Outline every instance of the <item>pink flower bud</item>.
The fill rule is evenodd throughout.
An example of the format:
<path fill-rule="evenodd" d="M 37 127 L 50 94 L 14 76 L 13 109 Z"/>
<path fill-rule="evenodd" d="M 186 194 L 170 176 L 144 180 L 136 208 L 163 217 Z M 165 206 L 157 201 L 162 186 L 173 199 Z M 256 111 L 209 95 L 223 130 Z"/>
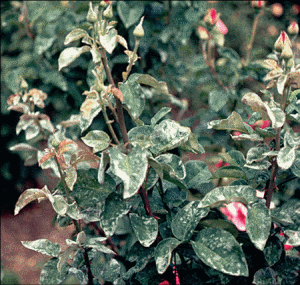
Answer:
<path fill-rule="evenodd" d="M 260 8 L 259 9 L 264 7 L 266 3 L 266 1 L 251 1 L 251 3 L 252 7 L 256 8 Z"/>
<path fill-rule="evenodd" d="M 289 59 L 293 57 L 293 52 L 290 45 L 286 44 L 286 46 L 285 44 L 281 53 L 281 57 L 284 59 Z"/>
<path fill-rule="evenodd" d="M 207 29 L 201 26 L 198 26 L 197 28 L 198 34 L 200 39 L 204 40 L 208 40 L 209 36 L 209 33 Z"/>
<path fill-rule="evenodd" d="M 228 166 L 230 165 L 226 162 L 225 164 L 223 161 L 224 160 L 220 160 L 216 165 L 216 169 L 217 167 L 218 169 L 222 167 L 223 166 Z"/>
<path fill-rule="evenodd" d="M 285 45 L 287 45 L 291 46 L 291 43 L 289 38 L 287 34 L 285 33 L 287 32 L 282 31 L 280 34 L 280 35 L 276 41 L 274 45 L 274 49 L 278 52 L 282 52 L 283 49 Z"/>
<path fill-rule="evenodd" d="M 225 25 L 221 19 L 218 19 L 217 23 L 216 21 L 216 26 L 220 32 L 224 35 L 228 33 L 228 29 L 226 25 Z"/>
<path fill-rule="evenodd" d="M 292 21 L 288 28 L 287 27 L 287 32 L 291 35 L 297 35 L 299 32 L 299 26 L 297 22 L 296 21 Z"/>
<path fill-rule="evenodd" d="M 216 24 L 219 18 L 220 14 L 217 14 L 217 11 L 213 8 L 211 8 L 211 10 L 210 8 L 204 18 L 204 22 L 207 24 L 212 26 Z"/>

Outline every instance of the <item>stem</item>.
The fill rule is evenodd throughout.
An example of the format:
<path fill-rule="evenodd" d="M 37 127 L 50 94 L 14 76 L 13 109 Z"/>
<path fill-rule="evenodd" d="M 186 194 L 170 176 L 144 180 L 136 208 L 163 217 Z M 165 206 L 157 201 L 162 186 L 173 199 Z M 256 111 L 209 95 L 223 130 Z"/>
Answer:
<path fill-rule="evenodd" d="M 253 24 L 252 29 L 251 37 L 248 45 L 247 46 L 246 52 L 246 57 L 244 61 L 245 65 L 247 66 L 249 64 L 251 52 L 253 45 L 255 37 L 258 24 L 259 20 L 262 16 L 265 10 L 261 9 L 259 14 L 258 14 L 255 16 Z"/>
<path fill-rule="evenodd" d="M 117 108 L 118 122 L 123 140 L 123 142 L 126 146 L 126 148 L 130 148 L 129 140 L 128 138 L 126 126 L 125 121 L 122 104 L 120 100 L 115 95 L 116 104 Z M 110 71 L 109 67 L 105 50 L 101 49 L 100 50 L 101 54 L 101 58 L 106 75 L 108 79 L 109 83 L 112 87 L 116 87 Z"/>
<path fill-rule="evenodd" d="M 87 284 L 89 285 L 93 285 L 93 277 L 90 267 L 90 263 L 88 255 L 86 248 L 83 248 L 83 254 L 86 266 L 87 266 L 88 282 Z"/>
<path fill-rule="evenodd" d="M 129 73 L 130 74 L 132 67 L 134 63 L 134 58 L 137 52 L 140 41 L 140 39 L 136 38 L 135 46 L 133 52 L 133 54 L 131 58 L 128 66 L 126 70 L 126 72 L 123 77 L 123 82 L 125 82 L 128 77 Z"/>
<path fill-rule="evenodd" d="M 32 32 L 30 28 L 30 23 L 28 18 L 27 5 L 27 1 L 24 1 L 22 7 L 22 14 L 24 18 L 25 30 L 25 32 L 29 38 L 33 41 L 34 41 L 35 37 L 35 36 Z"/>

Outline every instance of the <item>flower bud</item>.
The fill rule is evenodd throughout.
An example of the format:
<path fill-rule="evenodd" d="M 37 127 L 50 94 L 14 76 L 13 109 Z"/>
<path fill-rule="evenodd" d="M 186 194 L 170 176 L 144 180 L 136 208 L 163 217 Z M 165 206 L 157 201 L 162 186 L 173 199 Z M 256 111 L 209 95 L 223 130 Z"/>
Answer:
<path fill-rule="evenodd" d="M 110 5 L 109 1 L 101 1 L 99 5 L 100 7 L 101 8 L 105 8 L 109 3 Z"/>
<path fill-rule="evenodd" d="M 114 16 L 113 15 L 112 5 L 110 5 L 104 10 L 103 15 L 106 19 L 110 19 Z"/>
<path fill-rule="evenodd" d="M 266 3 L 266 1 L 251 1 L 251 6 L 255 8 L 259 8 L 260 9 L 264 7 Z"/>
<path fill-rule="evenodd" d="M 89 3 L 89 8 L 88 13 L 86 18 L 88 22 L 93 23 L 95 23 L 97 20 L 97 14 L 95 10 L 93 9 L 92 2 Z"/>
<path fill-rule="evenodd" d="M 280 35 L 276 41 L 274 45 L 274 47 L 275 51 L 279 52 L 283 52 L 282 51 L 285 45 L 287 45 L 291 46 L 291 43 L 289 38 L 287 34 L 285 33 L 287 32 L 282 31 Z"/>
<path fill-rule="evenodd" d="M 293 57 L 293 52 L 290 45 L 288 44 L 286 44 L 286 46 L 285 44 L 281 53 L 281 58 L 285 59 L 289 59 Z"/>
<path fill-rule="evenodd" d="M 216 10 L 213 8 L 211 8 L 207 13 L 204 18 L 203 20 L 207 25 L 214 26 L 218 20 L 220 15 L 221 14 L 217 14 Z"/>
<path fill-rule="evenodd" d="M 292 21 L 288 28 L 287 27 L 287 32 L 291 35 L 297 35 L 299 32 L 299 26 L 297 22 L 296 21 Z"/>
<path fill-rule="evenodd" d="M 199 37 L 201 40 L 208 40 L 209 36 L 209 33 L 207 29 L 201 26 L 198 26 L 197 29 Z"/>
<path fill-rule="evenodd" d="M 54 148 L 58 148 L 60 143 L 55 137 L 54 137 L 52 141 L 52 145 Z"/>
<path fill-rule="evenodd" d="M 138 25 L 135 28 L 133 32 L 133 35 L 137 38 L 142 38 L 144 35 L 144 30 L 142 26 L 144 18 L 144 16 L 143 16 L 140 21 Z"/>
<path fill-rule="evenodd" d="M 21 82 L 20 86 L 21 90 L 27 90 L 28 88 L 28 84 L 24 78 L 22 76 L 21 78 Z"/>

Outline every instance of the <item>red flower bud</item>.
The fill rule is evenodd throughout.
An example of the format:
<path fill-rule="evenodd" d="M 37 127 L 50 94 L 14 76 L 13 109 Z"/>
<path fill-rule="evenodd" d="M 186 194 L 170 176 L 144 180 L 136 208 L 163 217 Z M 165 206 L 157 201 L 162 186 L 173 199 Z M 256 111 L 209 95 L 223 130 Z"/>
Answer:
<path fill-rule="evenodd" d="M 211 8 L 207 13 L 204 18 L 204 22 L 207 24 L 212 26 L 216 24 L 219 19 L 220 14 L 217 14 L 217 11 L 213 8 Z"/>
<path fill-rule="evenodd" d="M 287 32 L 282 31 L 280 34 L 280 35 L 276 41 L 274 45 L 274 49 L 278 52 L 282 52 L 283 49 L 285 45 L 287 45 L 291 46 L 291 43 L 289 38 L 287 34 L 285 33 Z"/>
<path fill-rule="evenodd" d="M 209 36 L 209 33 L 207 29 L 201 26 L 198 26 L 197 28 L 198 34 L 200 39 L 204 40 L 208 40 Z"/>
<path fill-rule="evenodd" d="M 297 22 L 296 21 L 292 21 L 287 29 L 287 32 L 291 35 L 297 35 L 299 32 L 299 26 Z"/>
<path fill-rule="evenodd" d="M 266 2 L 267 1 L 251 1 L 251 3 L 252 7 L 256 8 L 260 8 L 259 9 L 265 6 Z"/>

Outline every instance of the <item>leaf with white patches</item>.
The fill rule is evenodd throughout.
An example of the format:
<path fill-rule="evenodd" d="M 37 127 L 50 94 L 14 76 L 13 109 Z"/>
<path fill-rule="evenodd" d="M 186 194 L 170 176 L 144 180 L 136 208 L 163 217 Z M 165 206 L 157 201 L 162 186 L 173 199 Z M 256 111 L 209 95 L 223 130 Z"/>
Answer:
<path fill-rule="evenodd" d="M 37 239 L 39 240 L 31 241 L 21 241 L 22 245 L 27 248 L 41 253 L 50 256 L 57 257 L 61 249 L 58 243 L 51 243 L 49 240 L 45 239 Z"/>
<path fill-rule="evenodd" d="M 226 274 L 237 276 L 249 276 L 248 268 L 245 256 L 240 245 L 230 233 L 226 231 L 219 228 L 207 228 L 200 231 L 197 237 L 196 241 L 191 241 L 192 246 L 197 256 L 207 265 Z"/>

